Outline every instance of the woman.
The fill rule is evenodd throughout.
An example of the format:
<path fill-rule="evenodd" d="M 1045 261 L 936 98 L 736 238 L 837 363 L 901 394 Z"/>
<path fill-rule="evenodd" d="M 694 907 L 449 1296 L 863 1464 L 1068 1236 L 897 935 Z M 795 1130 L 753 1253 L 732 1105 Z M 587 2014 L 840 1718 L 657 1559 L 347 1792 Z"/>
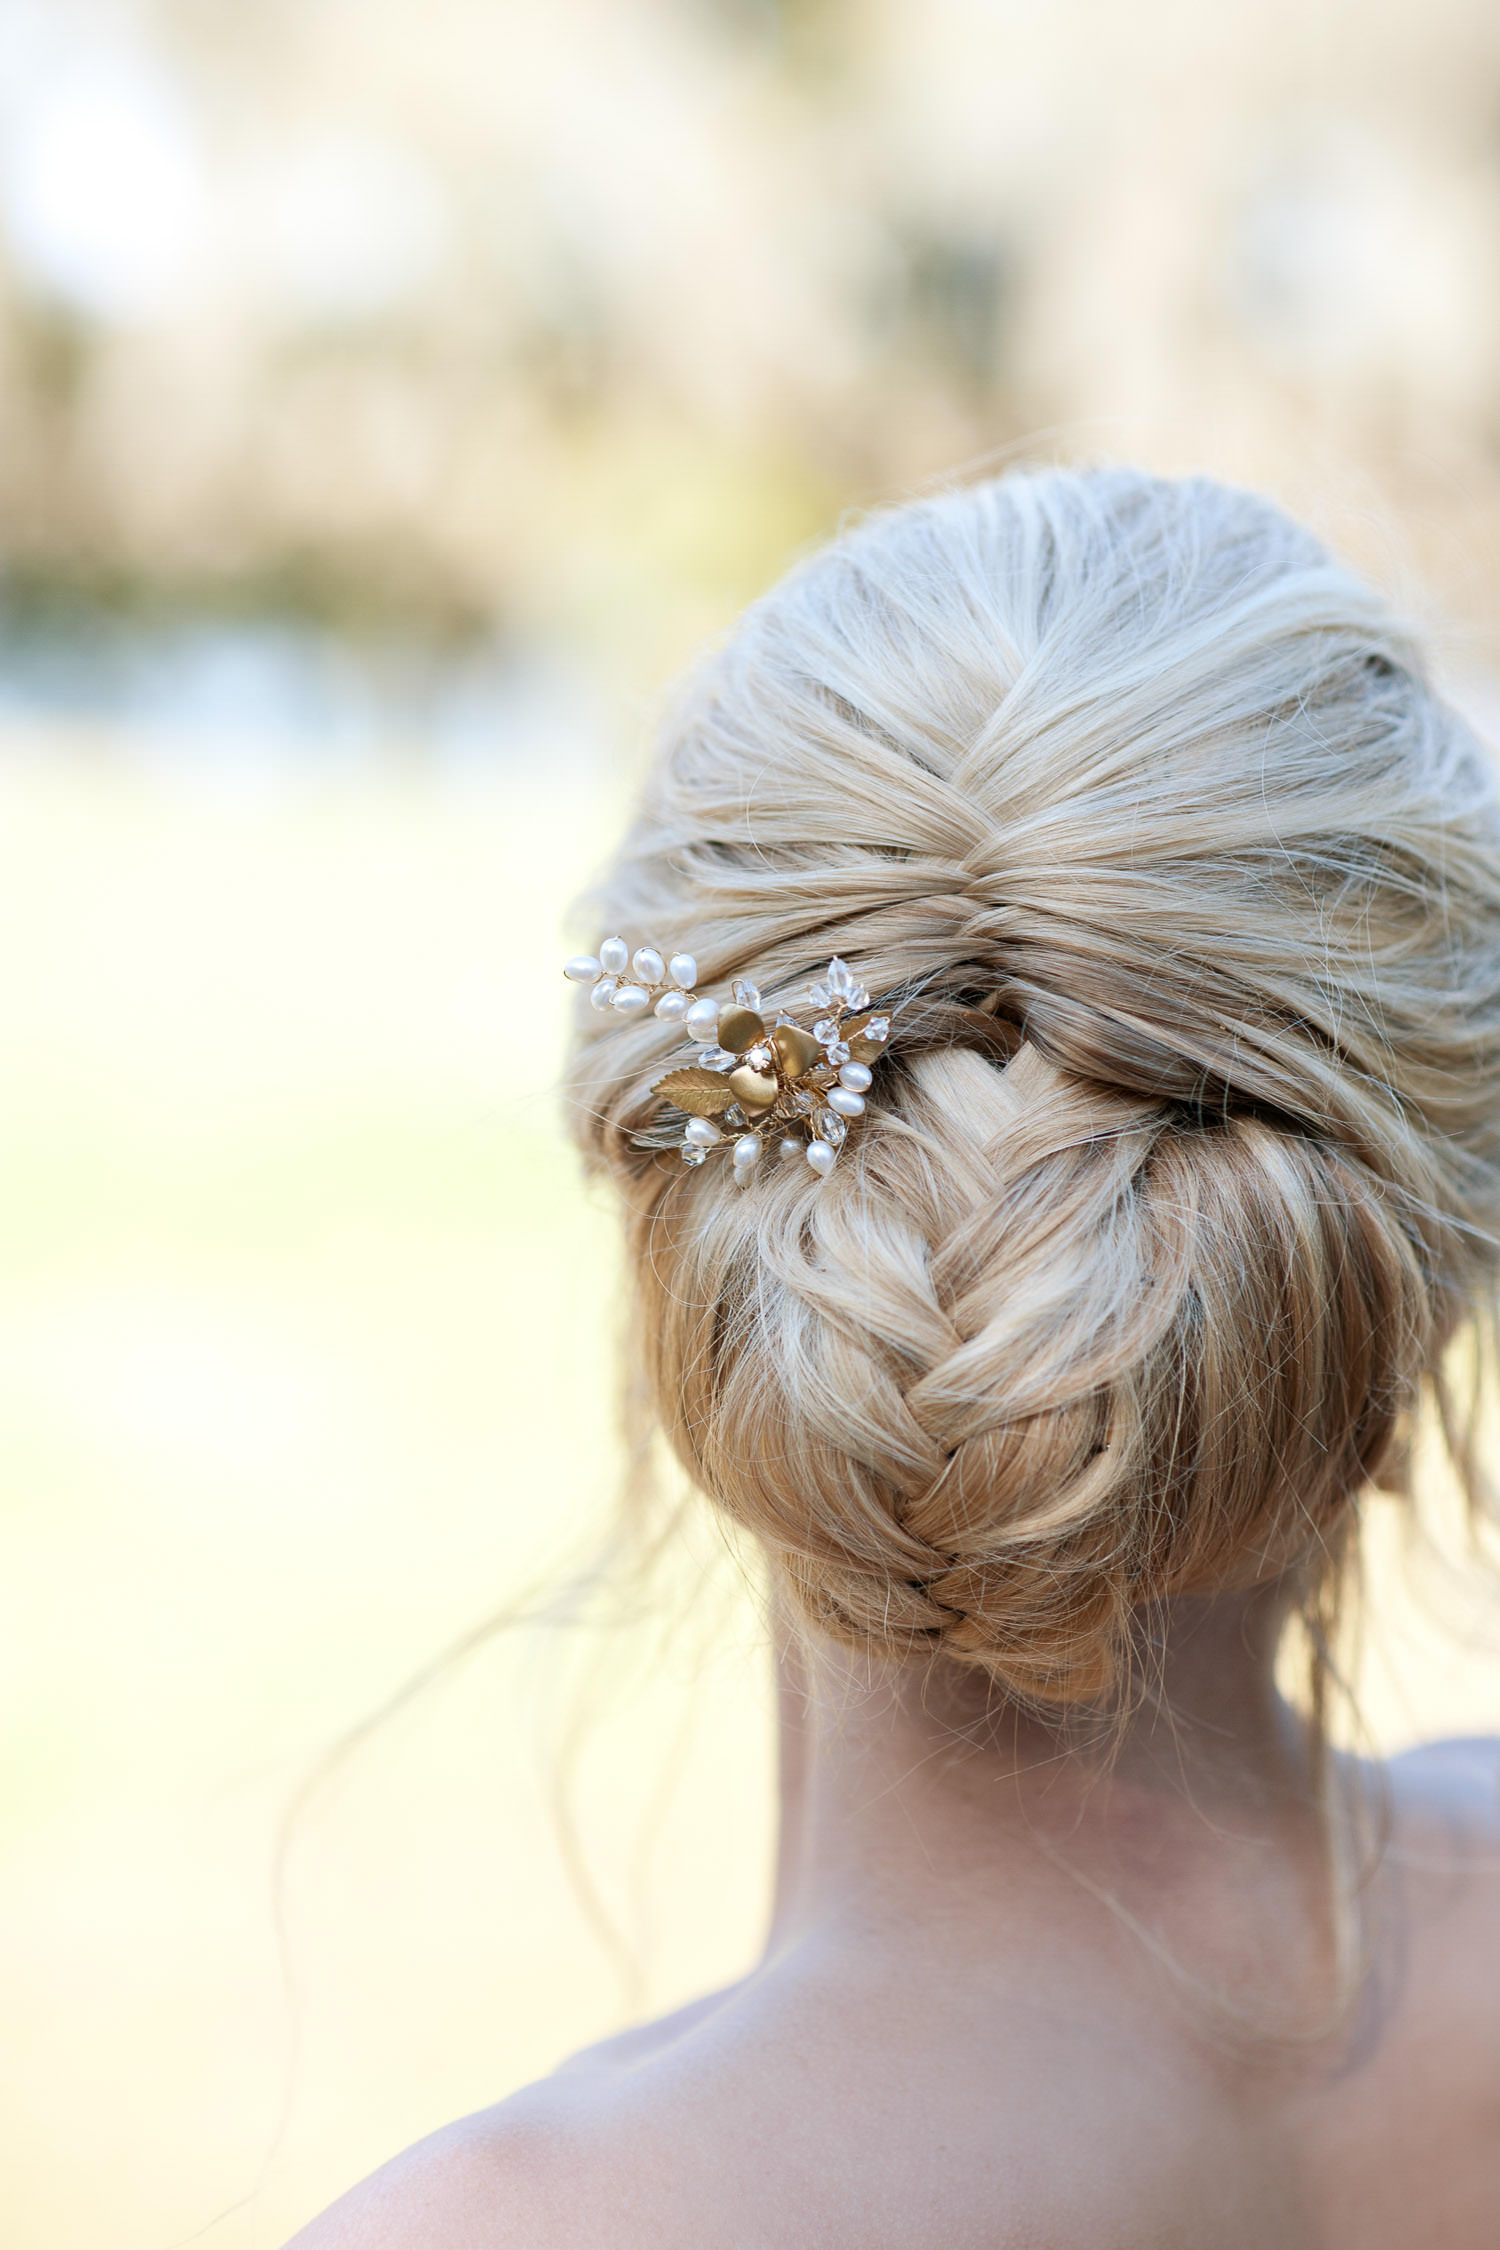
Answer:
<path fill-rule="evenodd" d="M 1269 505 L 1214 485 L 1112 472 L 1016 475 L 877 517 L 792 574 L 706 663 L 685 698 L 603 904 L 612 947 L 573 966 L 591 986 L 573 1078 L 580 1138 L 625 1203 L 647 1395 L 693 1478 L 764 1550 L 778 1624 L 784 1715 L 781 1881 L 765 1960 L 742 1984 L 581 2056 L 545 2082 L 409 2151 L 299 2238 L 306 2250 L 641 2250 L 1214 2245 L 1216 2250 L 1487 2250 L 1500 2240 L 1500 1844 L 1494 1743 L 1441 1744 L 1378 1769 L 1325 1754 L 1331 1635 L 1365 1492 L 1407 1489 L 1415 1433 L 1433 1431 L 1471 1485 L 1472 1369 L 1485 1364 L 1500 1217 L 1500 820 L 1487 767 L 1382 604 Z M 1282 1702 L 1272 1670 L 1289 1635 L 1308 1660 L 1302 1712 Z"/>

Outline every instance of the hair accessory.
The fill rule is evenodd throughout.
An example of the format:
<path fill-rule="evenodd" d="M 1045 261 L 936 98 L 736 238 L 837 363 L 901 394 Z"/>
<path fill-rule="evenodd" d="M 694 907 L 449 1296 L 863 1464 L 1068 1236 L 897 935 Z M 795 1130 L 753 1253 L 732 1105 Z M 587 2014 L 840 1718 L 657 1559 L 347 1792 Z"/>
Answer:
<path fill-rule="evenodd" d="M 820 1178 L 831 1172 L 851 1121 L 862 1115 L 873 1069 L 890 1035 L 889 1017 L 871 1011 L 870 996 L 837 956 L 807 991 L 807 1007 L 815 1017 L 811 1031 L 783 1010 L 768 1024 L 759 990 L 745 979 L 734 982 L 731 1003 L 696 995 L 697 961 L 685 952 L 667 960 L 651 945 L 630 952 L 624 938 L 612 937 L 593 954 L 568 960 L 563 974 L 590 989 L 590 1005 L 635 1019 L 650 1012 L 664 1021 L 679 1022 L 700 1044 L 696 1065 L 671 1070 L 651 1090 L 688 1119 L 680 1134 L 674 1126 L 637 1136 L 637 1146 L 679 1151 L 682 1162 L 700 1166 L 714 1148 L 731 1145 L 736 1183 L 747 1187 L 771 1138 L 776 1137 L 783 1162 L 803 1157 Z"/>

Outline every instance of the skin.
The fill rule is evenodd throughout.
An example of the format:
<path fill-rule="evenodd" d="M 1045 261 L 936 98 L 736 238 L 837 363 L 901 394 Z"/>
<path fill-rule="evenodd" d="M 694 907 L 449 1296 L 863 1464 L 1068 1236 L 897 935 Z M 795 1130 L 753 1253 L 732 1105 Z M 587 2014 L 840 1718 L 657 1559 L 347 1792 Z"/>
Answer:
<path fill-rule="evenodd" d="M 1271 1680 L 1279 1596 L 1265 1592 L 1178 1605 L 1165 1637 L 1165 1705 L 1137 1713 L 1110 1754 L 987 1703 L 969 1671 L 867 1677 L 844 1652 L 782 1653 L 783 1831 L 775 1917 L 763 1961 L 742 1983 L 576 2057 L 550 2078 L 408 2150 L 299 2235 L 290 2250 L 859 2250 L 1362 2250 L 1494 2250 L 1500 2230 L 1500 1743 L 1439 1744 L 1396 1760 L 1389 1772 L 1390 1831 L 1368 1894 L 1368 1971 L 1341 2010 L 1321 1834 L 1300 1733 Z"/>

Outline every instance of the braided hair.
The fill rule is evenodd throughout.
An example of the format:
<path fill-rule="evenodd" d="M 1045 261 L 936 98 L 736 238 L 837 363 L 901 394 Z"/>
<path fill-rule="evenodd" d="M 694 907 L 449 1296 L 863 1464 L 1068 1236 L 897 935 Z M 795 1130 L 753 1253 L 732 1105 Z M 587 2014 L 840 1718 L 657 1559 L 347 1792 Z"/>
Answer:
<path fill-rule="evenodd" d="M 843 956 L 895 1025 L 865 1120 L 826 1183 L 780 1167 L 741 1193 L 720 1168 L 667 1166 L 638 1148 L 672 1027 L 582 1012 L 570 1084 L 584 1154 L 623 1190 L 636 1305 L 633 1327 L 654 1412 L 695 1482 L 757 1540 L 805 1624 L 879 1656 L 950 1655 L 1040 1705 L 1107 1699 L 1127 1675 L 1138 1621 L 1171 1597 L 1293 1578 L 1308 1616 L 1325 1611 L 1346 1571 L 1361 1492 L 1407 1486 L 1414 1419 L 1431 1410 L 1469 1474 L 1448 1350 L 1461 1330 L 1488 1332 L 1500 1206 L 1500 824 L 1487 763 L 1383 603 L 1270 504 L 1210 482 L 1104 471 L 1018 473 L 872 517 L 790 574 L 693 674 L 665 736 L 640 815 L 595 906 L 598 922 L 694 952 L 705 985 L 749 974 L 772 1002 L 796 997 L 829 954 Z"/>

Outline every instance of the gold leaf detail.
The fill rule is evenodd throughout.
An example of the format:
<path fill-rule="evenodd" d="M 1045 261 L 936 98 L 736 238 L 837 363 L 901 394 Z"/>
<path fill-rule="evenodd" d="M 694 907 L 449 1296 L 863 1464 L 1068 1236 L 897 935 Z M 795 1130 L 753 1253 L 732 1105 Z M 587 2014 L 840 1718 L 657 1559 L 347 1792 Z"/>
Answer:
<path fill-rule="evenodd" d="M 652 1088 L 652 1092 L 687 1114 L 703 1117 L 714 1117 L 731 1107 L 736 1097 L 726 1079 L 718 1073 L 702 1067 L 689 1067 L 670 1072 Z"/>

